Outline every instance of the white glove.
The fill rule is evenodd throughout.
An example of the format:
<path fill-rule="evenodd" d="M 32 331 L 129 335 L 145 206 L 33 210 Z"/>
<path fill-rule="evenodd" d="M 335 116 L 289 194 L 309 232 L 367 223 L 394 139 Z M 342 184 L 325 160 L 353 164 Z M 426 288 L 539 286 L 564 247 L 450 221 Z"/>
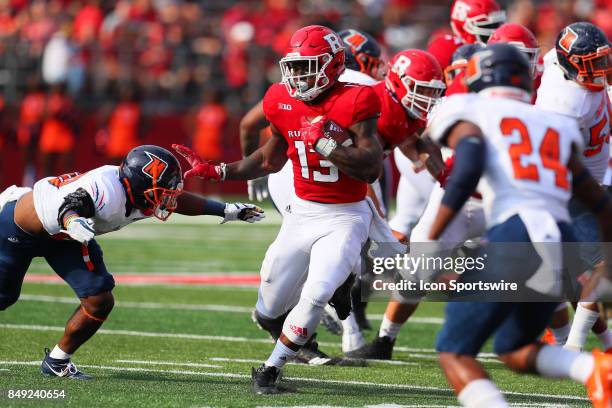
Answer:
<path fill-rule="evenodd" d="M 230 221 L 234 221 L 239 220 L 251 223 L 255 222 L 260 221 L 265 217 L 264 210 L 256 206 L 251 204 L 239 203 L 232 203 L 234 204 L 227 203 L 224 210 L 225 214 L 224 220 L 220 223 L 222 224 Z"/>
<path fill-rule="evenodd" d="M 261 202 L 269 197 L 268 186 L 268 176 L 262 177 L 247 181 L 248 191 L 249 200 L 255 200 L 255 199 L 259 202 Z"/>
<path fill-rule="evenodd" d="M 67 226 L 66 230 L 62 232 L 66 232 L 71 238 L 85 245 L 94 238 L 95 234 L 95 230 L 93 228 L 93 221 L 82 217 L 78 217 L 71 220 Z"/>

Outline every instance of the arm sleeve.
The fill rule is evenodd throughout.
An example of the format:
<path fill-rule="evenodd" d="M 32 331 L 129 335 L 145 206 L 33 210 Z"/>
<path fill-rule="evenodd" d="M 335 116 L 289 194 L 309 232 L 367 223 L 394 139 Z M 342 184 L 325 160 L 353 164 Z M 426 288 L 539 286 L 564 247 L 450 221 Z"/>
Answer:
<path fill-rule="evenodd" d="M 370 86 L 361 86 L 354 101 L 353 108 L 353 112 L 351 124 L 358 123 L 370 119 L 380 117 L 381 108 L 380 99 L 375 92 Z"/>
<path fill-rule="evenodd" d="M 480 178 L 484 171 L 486 155 L 485 149 L 486 149 L 484 140 L 480 137 L 474 136 L 469 136 L 460 140 L 455 149 L 454 164 L 446 186 L 445 193 L 442 199 L 442 204 L 458 212 L 477 187 Z"/>

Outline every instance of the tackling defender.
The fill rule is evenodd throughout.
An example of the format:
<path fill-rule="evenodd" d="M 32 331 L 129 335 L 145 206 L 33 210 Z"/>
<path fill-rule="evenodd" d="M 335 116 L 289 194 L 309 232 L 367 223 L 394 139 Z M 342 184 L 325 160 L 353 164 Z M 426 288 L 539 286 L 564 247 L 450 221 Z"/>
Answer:
<path fill-rule="evenodd" d="M 169 151 L 157 146 L 145 145 L 131 150 L 120 166 L 103 166 L 82 174 L 75 173 L 42 179 L 35 184 L 33 189 L 11 187 L 0 195 L 0 310 L 5 310 L 18 300 L 25 274 L 33 257 L 43 257 L 55 272 L 70 285 L 80 300 L 80 305 L 67 322 L 64 335 L 50 353 L 47 349 L 40 370 L 45 375 L 84 380 L 92 378 L 77 369 L 71 361 L 72 355 L 99 329 L 110 313 L 114 304 L 113 292 L 114 280 L 104 264 L 102 250 L 93 237 L 117 230 L 133 222 L 154 216 L 164 222 L 174 211 L 187 215 L 215 215 L 223 217 L 224 221 L 241 220 L 254 223 L 264 217 L 262 210 L 250 204 L 223 204 L 183 191 L 183 179 L 179 162 Z"/>

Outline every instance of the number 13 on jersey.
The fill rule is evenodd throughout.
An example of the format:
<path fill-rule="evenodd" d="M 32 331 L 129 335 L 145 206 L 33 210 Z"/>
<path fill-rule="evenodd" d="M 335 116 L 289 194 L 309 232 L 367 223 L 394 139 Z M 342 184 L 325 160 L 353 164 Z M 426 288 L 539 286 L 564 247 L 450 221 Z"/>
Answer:
<path fill-rule="evenodd" d="M 307 149 L 303 141 L 294 141 L 295 147 L 297 151 L 299 160 L 301 167 L 301 175 L 303 179 L 312 179 L 315 181 L 328 183 L 337 182 L 339 179 L 339 172 L 337 167 L 331 162 L 327 160 L 318 160 L 319 164 L 318 165 L 319 168 L 328 168 L 330 172 L 326 174 L 321 171 L 309 168 L 308 162 Z"/>

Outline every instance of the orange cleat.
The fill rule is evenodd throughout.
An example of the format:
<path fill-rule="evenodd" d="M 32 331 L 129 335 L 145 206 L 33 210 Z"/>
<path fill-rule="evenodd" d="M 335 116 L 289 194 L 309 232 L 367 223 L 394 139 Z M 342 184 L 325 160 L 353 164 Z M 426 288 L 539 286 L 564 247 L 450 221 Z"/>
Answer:
<path fill-rule="evenodd" d="M 552 345 L 556 345 L 556 341 L 552 332 L 550 329 L 551 328 L 546 328 L 546 329 L 540 340 L 544 343 L 547 344 Z"/>
<path fill-rule="evenodd" d="M 594 408 L 612 408 L 612 356 L 603 353 L 596 348 L 592 353 L 594 361 L 593 371 L 586 384 L 588 395 L 592 402 Z"/>

